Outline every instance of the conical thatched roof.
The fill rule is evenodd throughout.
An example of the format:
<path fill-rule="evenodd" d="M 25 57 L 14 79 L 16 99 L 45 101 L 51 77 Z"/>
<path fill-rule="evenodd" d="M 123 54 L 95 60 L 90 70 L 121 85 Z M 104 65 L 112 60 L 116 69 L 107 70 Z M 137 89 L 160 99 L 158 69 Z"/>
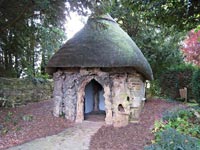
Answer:
<path fill-rule="evenodd" d="M 57 68 L 76 67 L 133 67 L 145 77 L 146 79 L 151 80 L 153 77 L 151 68 L 149 64 L 145 58 L 140 50 L 133 41 L 119 26 L 109 15 L 105 15 L 98 17 L 90 17 L 87 23 L 84 28 L 80 31 L 72 38 L 65 43 L 55 54 L 50 60 L 47 66 L 47 73 L 52 74 Z"/>

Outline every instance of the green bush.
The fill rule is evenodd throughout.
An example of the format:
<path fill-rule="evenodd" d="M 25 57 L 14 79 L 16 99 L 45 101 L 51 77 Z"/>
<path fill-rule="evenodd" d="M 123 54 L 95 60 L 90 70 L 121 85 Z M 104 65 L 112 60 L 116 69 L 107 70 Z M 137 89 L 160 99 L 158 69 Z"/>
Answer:
<path fill-rule="evenodd" d="M 23 117 L 22 115 L 22 120 L 25 121 L 27 121 L 28 122 L 33 120 L 33 115 L 24 115 Z"/>
<path fill-rule="evenodd" d="M 181 66 L 176 66 L 167 70 L 163 73 L 159 79 L 159 83 L 161 88 L 161 94 L 163 94 L 163 95 L 173 99 L 176 99 L 180 98 L 179 89 L 186 87 L 188 92 L 188 99 L 192 99 L 194 98 L 192 92 L 192 85 L 191 83 L 192 79 L 192 75 L 195 69 L 193 66 L 189 65 L 179 65 Z"/>
<path fill-rule="evenodd" d="M 198 69 L 198 70 L 194 72 L 192 79 L 192 91 L 195 99 L 200 106 L 200 69 Z"/>
<path fill-rule="evenodd" d="M 167 111 L 164 113 L 161 121 L 156 121 L 154 126 L 154 130 L 153 131 L 155 134 L 156 139 L 159 139 L 159 132 L 161 132 L 169 128 L 173 128 L 177 130 L 179 132 L 193 137 L 200 138 L 200 118 L 197 117 L 196 113 L 200 114 L 200 110 L 199 107 L 195 107 L 191 108 L 186 108 L 188 109 L 181 108 L 175 109 L 171 111 Z"/>
<path fill-rule="evenodd" d="M 180 107 L 176 107 L 170 110 L 168 110 L 164 112 L 162 117 L 163 121 L 171 120 L 174 121 L 179 117 L 179 118 L 192 117 L 193 113 L 193 112 L 188 109 L 185 109 Z"/>
<path fill-rule="evenodd" d="M 146 91 L 147 97 L 152 97 L 156 96 L 160 97 L 161 95 L 160 86 L 159 85 L 159 81 L 158 80 L 154 80 L 150 82 L 150 89 L 149 87 Z"/>
<path fill-rule="evenodd" d="M 194 107 L 184 108 L 178 107 L 180 108 L 175 108 L 169 111 L 164 112 L 163 115 L 162 120 L 156 121 L 155 122 L 153 132 L 155 136 L 155 144 L 145 147 L 146 150 L 163 150 L 161 149 L 168 150 L 188 150 L 186 149 L 195 150 L 200 149 L 200 117 L 199 119 L 200 111 L 200 107 Z"/>
<path fill-rule="evenodd" d="M 147 146 L 143 149 L 148 150 L 199 150 L 200 148 L 200 140 L 196 138 L 190 137 L 191 136 L 181 134 L 174 129 L 170 128 L 167 129 L 160 133 L 160 140 L 155 144 L 148 146 Z"/>

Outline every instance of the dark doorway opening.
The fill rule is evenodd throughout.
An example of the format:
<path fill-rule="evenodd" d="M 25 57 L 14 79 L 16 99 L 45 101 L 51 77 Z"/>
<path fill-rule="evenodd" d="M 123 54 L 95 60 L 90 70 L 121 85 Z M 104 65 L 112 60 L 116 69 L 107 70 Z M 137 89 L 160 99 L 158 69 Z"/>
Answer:
<path fill-rule="evenodd" d="M 103 94 L 104 94 L 104 90 L 102 86 L 97 81 L 93 79 L 86 85 L 85 89 L 85 93 L 84 110 L 84 120 L 99 121 L 104 121 L 105 119 L 105 100 Z"/>

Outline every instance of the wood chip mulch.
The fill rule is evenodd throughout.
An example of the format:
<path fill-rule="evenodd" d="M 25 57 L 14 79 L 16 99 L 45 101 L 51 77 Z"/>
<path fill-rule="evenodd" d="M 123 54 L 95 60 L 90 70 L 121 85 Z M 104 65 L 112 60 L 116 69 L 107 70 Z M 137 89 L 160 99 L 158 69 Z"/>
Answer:
<path fill-rule="evenodd" d="M 162 100 L 157 99 L 153 99 L 147 101 L 141 114 L 140 122 L 136 124 L 130 123 L 128 126 L 119 128 L 115 128 L 112 126 L 104 126 L 98 130 L 98 131 L 92 138 L 90 145 L 90 149 L 93 150 L 143 150 L 145 145 L 149 145 L 154 138 L 153 134 L 151 132 L 153 128 L 154 122 L 154 121 L 159 119 L 160 118 L 161 118 L 163 112 L 173 107 L 182 105 L 180 103 L 170 102 L 169 102 Z"/>
<path fill-rule="evenodd" d="M 69 127 L 73 126 L 73 123 L 63 118 L 58 118 L 53 116 L 52 114 L 53 102 L 49 100 L 48 101 L 44 101 L 35 103 L 31 103 L 27 105 L 15 108 L 1 108 L 0 106 L 0 149 L 4 149 L 17 145 L 30 141 L 34 139 L 47 136 L 56 134 L 60 132 Z"/>
<path fill-rule="evenodd" d="M 38 138 L 56 134 L 64 130 L 65 129 L 74 125 L 73 123 L 63 118 L 57 118 L 52 115 L 52 108 L 53 102 L 49 100 L 46 101 L 28 104 L 28 105 L 15 108 L 10 108 L 6 109 L 4 108 L 0 108 L 0 150 L 1 150 L 24 143 L 32 140 Z M 164 101 L 164 100 L 155 99 L 153 100 L 148 100 L 145 104 L 145 106 L 142 112 L 141 117 L 139 123 L 135 124 L 130 123 L 127 127 L 115 128 L 111 126 L 104 126 L 98 130 L 98 131 L 92 138 L 90 145 L 90 150 L 142 150 L 145 145 L 151 144 L 151 140 L 154 138 L 151 132 L 155 120 L 160 118 L 162 116 L 162 112 L 173 107 L 181 105 L 177 103 Z"/>

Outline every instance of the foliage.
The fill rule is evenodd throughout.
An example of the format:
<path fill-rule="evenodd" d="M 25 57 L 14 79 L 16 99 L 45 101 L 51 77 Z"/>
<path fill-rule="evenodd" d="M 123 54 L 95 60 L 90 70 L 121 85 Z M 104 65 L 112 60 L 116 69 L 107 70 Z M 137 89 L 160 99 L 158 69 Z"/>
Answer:
<path fill-rule="evenodd" d="M 63 26 L 65 19 L 65 0 L 57 1 L 52 1 L 48 0 L 40 1 L 42 0 L 26 1 L 22 0 L 16 1 L 13 0 L 5 1 L 4 0 L 0 2 L 0 12 L 1 16 L 0 23 L 0 46 L 1 50 L 0 57 L 0 65 L 5 72 L 5 73 L 0 75 L 0 76 L 19 77 L 23 73 L 29 76 L 35 76 L 39 69 L 40 68 L 38 62 L 42 62 L 43 65 L 48 61 L 42 57 L 44 55 L 48 58 L 58 49 L 64 38 L 63 34 L 64 30 L 62 26 Z M 12 72 L 12 74 L 9 73 Z"/>
<path fill-rule="evenodd" d="M 18 106 L 23 105 L 30 102 L 37 102 L 42 100 L 49 99 L 52 92 L 52 81 L 46 78 L 36 77 L 38 78 L 15 79 L 17 78 L 0 78 L 0 107 L 14 107 Z"/>
<path fill-rule="evenodd" d="M 183 40 L 183 45 L 181 49 L 185 56 L 185 60 L 192 63 L 197 65 L 200 66 L 200 31 L 199 29 L 196 33 L 195 30 L 191 30 L 188 34 L 188 35 L 184 41 Z"/>
<path fill-rule="evenodd" d="M 200 30 L 200 25 L 198 25 L 195 29 L 194 31 L 197 32 Z"/>
<path fill-rule="evenodd" d="M 30 81 L 35 85 L 40 84 L 44 84 L 48 82 L 49 76 L 47 73 L 43 74 L 39 74 L 39 73 L 35 75 L 35 77 L 32 76 L 32 75 L 25 77 L 25 80 Z"/>
<path fill-rule="evenodd" d="M 53 55 L 63 42 L 66 37 L 64 35 L 64 31 L 65 15 L 70 15 L 70 11 L 75 11 L 82 15 L 87 15 L 89 12 L 89 8 L 93 13 L 99 14 L 109 12 L 136 42 L 143 52 L 149 61 L 153 69 L 155 78 L 158 78 L 162 71 L 171 66 L 182 62 L 181 56 L 178 50 L 180 40 L 184 32 L 193 28 L 199 24 L 199 7 L 200 3 L 196 1 L 180 1 L 174 2 L 174 0 L 159 1 L 151 0 L 153 1 L 123 0 L 100 0 L 96 1 L 86 0 L 62 0 L 58 1 L 44 0 L 34 0 L 30 1 L 18 0 L 19 1 L 11 0 L 2 0 L 0 3 L 0 12 L 1 16 L 0 21 L 0 76 L 17 77 L 21 76 L 23 74 L 34 77 L 38 74 L 45 74 L 45 67 L 50 57 Z"/>
<path fill-rule="evenodd" d="M 195 108 L 186 108 L 188 109 L 180 108 L 169 111 L 166 111 L 163 115 L 162 120 L 158 121 L 155 122 L 154 128 L 153 132 L 155 133 L 157 139 L 156 141 L 160 139 L 160 132 L 161 132 L 169 128 L 177 129 L 175 130 L 179 132 L 179 133 L 188 135 L 194 137 L 199 138 L 200 140 L 200 120 L 199 116 L 198 116 L 200 112 L 200 108 L 199 107 Z"/>
<path fill-rule="evenodd" d="M 175 149 L 179 147 L 183 149 L 196 149 L 200 148 L 200 120 L 199 116 L 200 112 L 200 108 L 199 107 L 187 108 L 179 108 L 181 107 L 177 108 L 164 112 L 162 119 L 163 120 L 157 121 L 155 122 L 153 132 L 155 135 L 155 140 L 156 144 L 146 147 L 146 149 L 168 149 L 170 150 L 175 148 Z"/>
<path fill-rule="evenodd" d="M 136 42 L 151 65 L 154 75 L 155 79 L 158 79 L 163 72 L 167 69 L 173 66 L 183 63 L 182 55 L 181 54 L 179 50 L 179 44 L 178 44 L 181 39 L 183 33 L 179 33 L 172 28 L 164 28 L 160 29 L 154 28 L 148 26 L 145 28 L 143 27 L 142 31 L 139 33 L 137 37 L 135 37 L 135 42 Z"/>
<path fill-rule="evenodd" d="M 154 15 L 156 19 L 156 22 L 159 23 L 163 24 L 166 26 L 175 26 L 177 30 L 181 31 L 191 29 L 199 23 L 200 16 L 198 15 L 199 13 L 200 4 L 198 1 L 192 0 L 181 0 L 177 1 L 171 0 L 160 0 L 162 1 L 152 0 L 154 1 L 150 1 L 151 5 L 150 7 L 152 11 L 152 13 L 156 13 Z"/>
<path fill-rule="evenodd" d="M 12 120 L 13 113 L 9 111 L 6 115 L 4 119 L 5 122 L 8 122 Z"/>
<path fill-rule="evenodd" d="M 1 16 L 0 21 L 0 76 L 9 77 L 19 77 L 22 75 L 34 77 L 38 74 L 45 74 L 45 67 L 50 57 L 55 53 L 66 38 L 64 32 L 64 26 L 66 19 L 66 15 L 70 16 L 69 15 L 70 10 L 75 11 L 82 12 L 82 14 L 86 14 L 88 12 L 84 8 L 89 7 L 90 3 L 82 0 L 73 1 L 69 0 L 61 0 L 57 1 L 47 0 L 33 0 L 29 1 L 25 0 L 17 0 L 19 1 L 11 0 L 2 0 L 0 3 L 0 12 Z"/>
<path fill-rule="evenodd" d="M 15 127 L 18 123 L 18 119 L 17 119 L 13 117 L 13 113 L 9 111 L 6 115 L 4 119 L 5 122 L 13 124 Z"/>
<path fill-rule="evenodd" d="M 8 133 L 8 132 L 13 130 L 18 131 L 22 129 L 22 128 L 23 127 L 19 126 L 19 123 L 20 121 L 29 122 L 33 121 L 34 117 L 34 116 L 30 114 L 26 114 L 26 115 L 21 114 L 17 116 L 14 116 L 13 112 L 8 111 L 8 112 L 5 116 L 3 122 L 2 120 L 2 124 L 0 124 L 0 136 L 1 134 L 4 135 Z"/>
<path fill-rule="evenodd" d="M 171 120 L 174 121 L 178 118 L 181 118 L 185 116 L 186 114 L 189 118 L 190 117 L 192 116 L 192 112 L 185 109 L 181 107 L 176 107 L 170 110 L 168 110 L 164 112 L 162 117 L 163 121 Z"/>
<path fill-rule="evenodd" d="M 147 146 L 143 149 L 148 150 L 198 150 L 200 147 L 200 140 L 196 138 L 193 138 L 189 136 L 181 134 L 175 130 L 171 128 L 168 128 L 168 129 L 160 133 L 160 140 L 155 144 L 148 146 Z"/>
<path fill-rule="evenodd" d="M 28 122 L 33 120 L 33 115 L 24 115 L 23 117 L 22 115 L 22 120 L 25 121 L 27 121 Z"/>
<path fill-rule="evenodd" d="M 4 135 L 8 133 L 9 129 L 7 127 L 3 127 L 5 128 L 0 129 L 0 134 Z"/>
<path fill-rule="evenodd" d="M 190 4 L 186 1 L 179 1 L 175 2 L 171 0 L 161 1 L 139 1 L 135 0 L 131 1 L 130 0 L 118 1 L 114 0 L 109 2 L 111 2 L 111 6 L 110 13 L 117 21 L 121 26 L 132 38 L 137 44 L 150 63 L 153 70 L 155 80 L 158 79 L 161 74 L 167 69 L 175 65 L 183 63 L 183 58 L 179 50 L 180 46 L 180 42 L 185 34 L 185 31 L 192 28 L 198 24 L 198 19 L 199 17 L 198 12 L 200 3 L 196 3 L 195 1 L 190 1 Z M 196 20 L 189 23 L 188 20 Z M 106 6 L 110 7 L 109 5 Z"/>
<path fill-rule="evenodd" d="M 121 26 L 132 38 L 137 44 L 150 63 L 153 70 L 155 80 L 158 79 L 161 74 L 167 69 L 175 65 L 183 63 L 183 59 L 182 55 L 179 50 L 181 41 L 187 30 L 191 29 L 195 26 L 199 24 L 197 20 L 200 16 L 198 15 L 200 3 L 193 1 L 180 1 L 174 2 L 173 0 L 159 1 L 140 1 L 134 0 L 132 1 L 128 0 L 120 1 L 112 0 L 111 3 L 110 13 L 117 21 Z M 192 22 L 188 22 L 188 20 L 193 20 Z M 109 5 L 106 6 L 110 7 Z"/>
<path fill-rule="evenodd" d="M 150 88 L 146 90 L 147 96 L 148 97 L 158 96 L 159 98 L 161 95 L 161 93 L 159 84 L 158 80 L 154 80 L 150 82 Z"/>
<path fill-rule="evenodd" d="M 14 126 L 17 126 L 18 122 L 18 119 L 13 117 L 13 113 L 9 111 L 8 112 L 5 116 L 3 122 L 7 123 L 4 125 L 1 125 L 0 123 L 0 134 L 4 134 L 3 135 L 8 133 L 10 129 L 9 126 L 9 125 L 6 124 L 11 124 Z"/>
<path fill-rule="evenodd" d="M 192 91 L 195 98 L 195 99 L 200 106 L 200 69 L 198 69 L 198 70 L 194 72 L 192 79 Z"/>
<path fill-rule="evenodd" d="M 189 135 L 193 137 L 200 138 L 200 127 L 199 122 L 200 124 L 200 118 L 196 118 L 198 117 L 194 114 L 195 112 L 199 113 L 200 111 L 193 111 L 189 109 L 187 110 L 188 109 L 184 110 L 184 109 L 176 112 L 176 115 L 172 114 L 170 117 L 168 116 L 163 117 L 163 121 L 160 122 L 160 124 L 162 124 L 160 129 L 163 130 L 167 129 L 168 128 L 173 128 L 177 131 L 183 134 Z M 166 118 L 169 117 L 168 119 Z M 158 129 L 158 126 L 157 127 Z"/>
<path fill-rule="evenodd" d="M 187 88 L 188 98 L 189 99 L 193 99 L 192 90 L 192 85 L 191 83 L 192 79 L 192 75 L 195 69 L 192 65 L 178 65 L 180 66 L 175 66 L 170 68 L 164 72 L 163 73 L 160 77 L 159 80 L 160 85 L 162 94 L 174 99 L 174 98 L 178 98 L 180 97 L 179 93 L 179 89 L 183 89 L 185 87 Z"/>
<path fill-rule="evenodd" d="M 183 62 L 182 60 L 182 56 L 179 50 L 180 44 L 178 43 L 182 40 L 183 32 L 178 32 L 174 26 L 170 27 L 166 27 L 161 24 L 156 24 L 155 20 L 152 20 L 153 16 L 150 18 L 148 17 L 152 13 L 143 10 L 147 9 L 147 11 L 150 4 L 138 1 L 132 4 L 130 1 L 122 1 L 124 2 L 119 2 L 114 5 L 112 9 L 111 14 L 117 21 L 121 26 L 129 35 L 134 40 L 145 56 L 149 62 L 153 70 L 154 78 L 157 79 L 163 71 L 172 66 L 177 65 Z"/>
<path fill-rule="evenodd" d="M 129 15 L 129 9 L 131 9 L 132 10 L 131 15 L 142 15 L 142 19 L 149 22 L 150 23 L 154 22 L 158 25 L 162 25 L 168 27 L 174 26 L 177 30 L 181 31 L 191 29 L 195 26 L 199 24 L 199 17 L 200 19 L 199 12 L 200 4 L 199 2 L 194 0 L 186 1 L 163 0 L 160 1 L 154 0 L 149 1 L 149 0 L 140 1 L 136 0 L 126 0 L 120 1 L 114 0 L 110 0 L 110 2 L 112 6 L 118 6 L 118 8 L 127 8 L 123 11 L 128 13 L 126 14 Z M 118 9 L 114 9 L 115 12 Z M 129 20 L 132 21 L 134 20 Z"/>

